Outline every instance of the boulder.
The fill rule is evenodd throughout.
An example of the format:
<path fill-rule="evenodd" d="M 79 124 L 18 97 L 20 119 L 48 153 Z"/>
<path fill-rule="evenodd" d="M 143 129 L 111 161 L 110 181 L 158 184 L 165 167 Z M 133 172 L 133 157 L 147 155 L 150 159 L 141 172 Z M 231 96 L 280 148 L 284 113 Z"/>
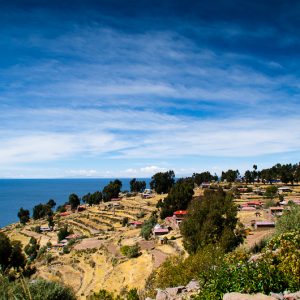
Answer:
<path fill-rule="evenodd" d="M 165 291 L 159 290 L 158 291 L 156 296 L 156 300 L 167 300 L 168 298 L 167 293 Z"/>
<path fill-rule="evenodd" d="M 168 298 L 173 298 L 177 296 L 178 294 L 182 294 L 181 293 L 186 291 L 186 287 L 184 286 L 177 286 L 179 287 L 167 288 L 165 290 L 166 294 L 167 292 Z"/>
<path fill-rule="evenodd" d="M 277 299 L 271 296 L 267 296 L 261 293 L 252 295 L 239 293 L 233 292 L 235 293 L 227 293 L 223 296 L 223 300 L 277 300 Z"/>
<path fill-rule="evenodd" d="M 284 295 L 283 299 L 292 300 L 296 300 L 300 299 L 300 291 L 293 293 L 291 293 Z"/>
<path fill-rule="evenodd" d="M 199 290 L 200 288 L 200 286 L 199 281 L 192 279 L 186 286 L 187 291 L 190 292 L 195 292 Z"/>

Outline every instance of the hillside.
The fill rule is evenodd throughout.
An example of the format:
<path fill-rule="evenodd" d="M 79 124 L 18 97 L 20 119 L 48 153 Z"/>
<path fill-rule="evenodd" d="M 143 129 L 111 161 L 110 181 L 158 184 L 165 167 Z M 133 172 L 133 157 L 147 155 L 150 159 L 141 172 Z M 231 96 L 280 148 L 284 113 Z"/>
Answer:
<path fill-rule="evenodd" d="M 63 282 L 72 287 L 79 299 L 84 299 L 93 292 L 102 289 L 118 294 L 127 289 L 136 288 L 141 291 L 144 287 L 147 279 L 154 269 L 158 268 L 167 258 L 173 255 L 186 253 L 182 245 L 182 240 L 178 227 L 167 224 L 173 228 L 166 236 L 170 242 L 163 244 L 160 237 L 146 241 L 140 235 L 140 229 L 133 226 L 135 225 L 122 226 L 122 221 L 126 217 L 129 222 L 137 221 L 144 222 L 157 210 L 156 205 L 159 200 L 165 198 L 167 195 L 154 195 L 147 199 L 143 199 L 140 194 L 134 197 L 123 197 L 120 201 L 108 202 L 89 207 L 87 205 L 83 211 L 55 216 L 55 230 L 50 232 L 38 233 L 34 230 L 36 226 L 46 225 L 44 220 L 31 221 L 24 226 L 17 224 L 10 225 L 2 230 L 13 240 L 20 240 L 24 247 L 32 237 L 36 238 L 41 247 L 50 242 L 53 246 L 47 248 L 47 252 L 35 261 L 37 271 L 33 278 L 41 277 L 46 279 Z M 264 204 L 269 200 L 253 192 L 247 192 L 241 188 L 240 192 L 236 192 L 236 204 L 246 208 L 248 202 L 260 201 L 262 205 L 253 210 L 242 210 L 238 212 L 238 218 L 244 224 L 247 234 L 244 244 L 248 249 L 273 232 L 273 227 L 264 226 L 255 229 L 251 224 L 255 222 L 276 222 L 277 217 L 271 214 L 269 209 L 263 209 Z M 57 229 L 67 225 L 78 238 L 70 247 L 70 253 L 63 253 L 61 246 L 57 245 Z M 122 254 L 121 247 L 125 245 L 134 245 L 137 243 L 140 247 L 141 255 L 136 258 L 129 258 Z M 285 195 L 285 200 L 300 198 L 300 187 L 293 187 L 291 192 Z M 193 192 L 195 197 L 203 195 L 203 188 L 196 188 Z M 256 186 L 247 185 L 253 190 L 259 188 L 263 190 L 266 186 L 257 184 Z M 238 188 L 238 184 L 230 188 Z M 159 223 L 165 223 L 162 219 Z"/>

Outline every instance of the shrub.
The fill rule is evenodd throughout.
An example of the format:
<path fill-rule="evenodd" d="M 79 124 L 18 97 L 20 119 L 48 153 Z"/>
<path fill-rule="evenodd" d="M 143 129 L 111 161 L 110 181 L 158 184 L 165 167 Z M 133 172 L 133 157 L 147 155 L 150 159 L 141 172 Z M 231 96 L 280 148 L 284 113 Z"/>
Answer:
<path fill-rule="evenodd" d="M 157 220 L 156 216 L 151 216 L 149 219 L 144 222 L 141 229 L 141 233 L 140 233 L 143 238 L 147 240 L 150 238 L 152 232 L 152 228 L 153 228 L 157 221 Z"/>
<path fill-rule="evenodd" d="M 277 222 L 276 225 L 276 233 L 279 234 L 295 230 L 298 230 L 300 227 L 300 206 L 293 203 L 289 203 L 288 208 L 289 209 L 284 210 L 283 214 Z"/>
<path fill-rule="evenodd" d="M 135 245 L 131 246 L 126 245 L 121 247 L 120 252 L 121 250 L 121 253 L 129 258 L 134 258 L 139 256 L 140 252 L 140 246 L 136 243 Z"/>

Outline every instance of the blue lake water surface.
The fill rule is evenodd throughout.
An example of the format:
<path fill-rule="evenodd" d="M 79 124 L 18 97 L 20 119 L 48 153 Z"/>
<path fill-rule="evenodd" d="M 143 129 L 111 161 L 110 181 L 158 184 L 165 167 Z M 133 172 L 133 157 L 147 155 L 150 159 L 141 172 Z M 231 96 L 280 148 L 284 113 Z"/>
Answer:
<path fill-rule="evenodd" d="M 112 179 L 0 179 L 0 228 L 18 221 L 17 213 L 18 213 L 20 207 L 30 210 L 30 214 L 32 214 L 32 208 L 39 203 L 46 203 L 50 199 L 54 199 L 58 206 L 68 201 L 68 197 L 71 193 L 75 193 L 80 197 L 81 197 L 89 192 L 101 191 Z M 130 190 L 130 178 L 120 179 L 123 185 L 121 190 Z M 138 180 L 145 180 L 149 188 L 150 178 Z"/>

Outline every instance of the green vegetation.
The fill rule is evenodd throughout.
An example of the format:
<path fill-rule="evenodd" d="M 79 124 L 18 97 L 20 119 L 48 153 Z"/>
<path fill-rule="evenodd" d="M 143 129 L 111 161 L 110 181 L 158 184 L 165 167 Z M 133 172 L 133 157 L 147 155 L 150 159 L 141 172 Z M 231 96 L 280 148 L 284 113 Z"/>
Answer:
<path fill-rule="evenodd" d="M 277 187 L 272 185 L 273 186 L 268 186 L 266 189 L 266 191 L 264 195 L 264 197 L 273 199 L 277 194 L 278 190 L 278 188 Z"/>
<path fill-rule="evenodd" d="M 125 291 L 121 294 L 114 297 L 113 293 L 106 291 L 108 290 L 102 289 L 97 293 L 94 293 L 88 297 L 87 296 L 87 300 L 130 300 L 138 300 L 140 299 L 136 288 L 131 289 L 128 291 L 127 292 L 127 288 L 125 288 Z"/>
<path fill-rule="evenodd" d="M 0 271 L 5 271 L 5 270 L 10 268 L 11 267 L 15 268 L 24 267 L 25 265 L 25 258 L 22 252 L 22 247 L 20 242 L 13 242 L 11 243 L 9 239 L 4 233 L 0 232 Z"/>
<path fill-rule="evenodd" d="M 144 181 L 139 181 L 135 179 L 137 178 L 132 178 L 134 179 L 130 180 L 130 191 L 133 192 L 141 192 L 145 190 L 146 186 L 146 182 Z"/>
<path fill-rule="evenodd" d="M 64 227 L 60 228 L 57 234 L 58 238 L 58 241 L 60 241 L 64 239 L 69 235 L 73 233 L 73 231 L 72 230 L 68 230 L 68 226 L 66 224 Z"/>
<path fill-rule="evenodd" d="M 166 218 L 168 216 L 172 216 L 175 211 L 180 210 L 186 210 L 192 198 L 194 193 L 193 188 L 193 182 L 185 180 L 181 179 L 183 180 L 178 180 L 174 186 L 171 189 L 168 195 L 163 201 L 159 201 L 157 205 L 157 207 L 161 207 L 160 216 L 162 219 Z"/>
<path fill-rule="evenodd" d="M 50 205 L 46 204 L 41 204 L 41 203 L 35 206 L 34 205 L 33 211 L 33 215 L 32 215 L 34 220 L 38 220 L 39 219 L 47 217 L 45 216 L 49 216 L 53 215 L 53 212 Z"/>
<path fill-rule="evenodd" d="M 103 200 L 105 201 L 109 201 L 113 198 L 118 198 L 122 187 L 122 183 L 120 180 L 116 179 L 116 180 L 110 182 L 108 185 L 104 187 L 103 192 Z"/>
<path fill-rule="evenodd" d="M 18 213 L 18 217 L 20 221 L 20 223 L 24 225 L 29 221 L 30 217 L 30 215 L 29 210 L 24 210 L 23 207 L 21 207 Z"/>
<path fill-rule="evenodd" d="M 216 191 L 210 190 L 205 190 L 204 195 L 201 199 L 194 199 L 191 203 L 188 209 L 188 216 L 181 225 L 181 230 L 184 240 L 184 245 L 189 253 L 193 253 L 205 246 L 211 243 L 220 245 L 226 252 L 232 250 L 243 241 L 243 230 L 236 230 L 238 224 L 237 213 L 237 208 L 233 201 L 233 197 L 232 194 L 226 193 L 221 189 Z"/>
<path fill-rule="evenodd" d="M 148 240 L 150 238 L 152 231 L 153 228 L 157 222 L 157 217 L 154 215 L 147 220 L 145 221 L 144 222 L 141 229 L 141 235 L 144 239 Z"/>
<path fill-rule="evenodd" d="M 52 209 L 56 206 L 56 202 L 52 199 L 50 199 L 47 203 L 48 206 Z"/>
<path fill-rule="evenodd" d="M 74 193 L 73 193 L 69 195 L 69 202 L 68 202 L 71 207 L 72 210 L 77 209 L 77 208 L 80 204 L 80 200 L 78 196 L 79 195 L 77 195 Z"/>
<path fill-rule="evenodd" d="M 200 173 L 193 173 L 193 176 L 192 176 L 194 183 L 198 185 L 199 187 L 202 183 L 207 182 L 211 182 L 213 180 L 217 181 L 219 176 L 215 175 L 214 176 L 208 171 Z"/>
<path fill-rule="evenodd" d="M 39 244 L 38 244 L 36 239 L 33 237 L 32 236 L 28 244 L 25 246 L 24 251 L 28 256 L 30 261 L 33 261 L 37 256 L 39 248 Z"/>
<path fill-rule="evenodd" d="M 134 258 L 139 256 L 140 254 L 140 246 L 136 243 L 135 245 L 131 246 L 125 245 L 120 248 L 120 250 L 123 255 L 128 257 L 129 258 Z"/>
<path fill-rule="evenodd" d="M 170 170 L 171 171 L 163 172 L 159 172 L 152 176 L 152 179 L 150 183 L 150 187 L 156 191 L 156 193 L 161 194 L 168 193 L 174 184 L 175 182 L 175 175 L 174 171 Z"/>
<path fill-rule="evenodd" d="M 235 182 L 239 175 L 240 174 L 238 170 L 232 170 L 230 169 L 226 171 L 227 172 L 222 171 L 221 180 L 223 181 L 225 180 L 230 183 L 233 182 Z"/>
<path fill-rule="evenodd" d="M 285 233 L 290 231 L 297 230 L 300 228 L 300 206 L 293 203 L 289 203 L 288 208 L 284 210 L 283 214 L 279 219 L 276 224 L 276 233 L 279 234 Z"/>
<path fill-rule="evenodd" d="M 97 205 L 102 202 L 103 197 L 101 192 L 99 191 L 94 192 L 93 194 L 89 193 L 83 196 L 82 199 L 83 202 L 88 204 L 91 205 Z"/>
<path fill-rule="evenodd" d="M 60 283 L 48 281 L 40 279 L 30 282 L 27 281 L 21 278 L 15 281 L 11 282 L 5 277 L 0 275 L 0 299 L 7 300 L 11 299 L 34 300 L 62 300 L 60 299 L 69 300 L 76 300 L 74 293 L 69 287 L 64 286 Z"/>

